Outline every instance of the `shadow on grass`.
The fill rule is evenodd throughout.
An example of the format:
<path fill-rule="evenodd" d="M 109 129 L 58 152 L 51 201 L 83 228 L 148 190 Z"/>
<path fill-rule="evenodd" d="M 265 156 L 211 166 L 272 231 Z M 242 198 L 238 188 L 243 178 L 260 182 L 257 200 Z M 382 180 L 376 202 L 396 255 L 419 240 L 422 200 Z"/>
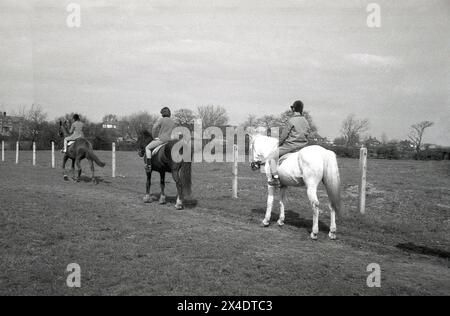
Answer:
<path fill-rule="evenodd" d="M 83 174 L 80 178 L 80 182 L 88 183 L 92 183 L 93 182 L 92 178 L 84 175 Z M 97 184 L 103 183 L 105 184 L 109 184 L 112 182 L 107 181 L 104 179 L 99 177 L 95 177 Z"/>
<path fill-rule="evenodd" d="M 194 199 L 190 200 L 185 200 L 184 202 L 184 206 L 185 208 L 190 209 L 194 208 L 198 205 L 198 201 Z M 169 204 L 176 204 L 177 200 L 177 196 L 166 196 L 166 203 Z M 151 194 L 151 197 L 154 202 L 160 201 L 159 200 L 161 195 L 159 194 Z"/>
<path fill-rule="evenodd" d="M 445 251 L 440 249 L 431 248 L 423 246 L 419 246 L 412 243 L 401 243 L 395 247 L 399 249 L 407 252 L 412 253 L 431 256 L 447 259 L 450 259 L 450 252 Z"/>
<path fill-rule="evenodd" d="M 286 218 L 285 219 L 285 225 L 292 226 L 299 228 L 303 228 L 309 230 L 307 231 L 311 232 L 313 223 L 312 219 L 307 219 L 300 217 L 298 213 L 297 213 L 293 211 L 286 210 L 288 211 L 285 211 Z M 264 217 L 266 211 L 261 208 L 257 208 L 259 209 L 252 209 L 252 213 L 260 215 Z M 319 230 L 322 231 L 329 231 L 329 226 L 319 220 Z M 279 212 L 275 215 L 278 216 Z M 275 214 L 274 212 L 273 215 Z"/>

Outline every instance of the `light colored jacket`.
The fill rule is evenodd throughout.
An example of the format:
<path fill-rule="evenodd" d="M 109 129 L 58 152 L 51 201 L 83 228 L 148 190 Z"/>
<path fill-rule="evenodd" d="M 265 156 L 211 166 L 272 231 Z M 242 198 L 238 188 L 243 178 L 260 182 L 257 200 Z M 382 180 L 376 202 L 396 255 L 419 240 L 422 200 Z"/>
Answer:
<path fill-rule="evenodd" d="M 152 134 L 155 139 L 157 138 L 163 142 L 169 142 L 172 138 L 172 134 L 173 130 L 176 126 L 174 121 L 170 118 L 166 117 L 163 117 L 155 124 L 152 130 Z"/>
<path fill-rule="evenodd" d="M 308 122 L 305 117 L 301 115 L 296 113 L 294 116 L 289 119 L 284 128 L 281 136 L 279 145 L 284 147 L 293 149 L 300 148 L 304 146 L 308 143 L 308 138 L 310 127 Z"/>
<path fill-rule="evenodd" d="M 72 139 L 83 138 L 84 138 L 84 135 L 83 130 L 84 124 L 83 123 L 79 121 L 75 121 L 72 125 L 70 130 L 71 136 Z"/>

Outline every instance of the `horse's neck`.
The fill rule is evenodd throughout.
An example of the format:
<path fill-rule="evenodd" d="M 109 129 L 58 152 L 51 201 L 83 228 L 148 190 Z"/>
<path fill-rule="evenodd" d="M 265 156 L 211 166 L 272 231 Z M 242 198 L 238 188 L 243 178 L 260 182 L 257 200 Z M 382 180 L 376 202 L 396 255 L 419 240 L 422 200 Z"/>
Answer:
<path fill-rule="evenodd" d="M 262 157 L 265 159 L 277 148 L 278 143 L 278 139 L 272 137 L 261 135 L 257 135 L 254 140 L 253 144 L 255 152 L 256 155 Z"/>
<path fill-rule="evenodd" d="M 65 137 L 71 136 L 70 135 L 68 128 L 66 126 L 62 126 L 62 129 L 64 136 Z"/>

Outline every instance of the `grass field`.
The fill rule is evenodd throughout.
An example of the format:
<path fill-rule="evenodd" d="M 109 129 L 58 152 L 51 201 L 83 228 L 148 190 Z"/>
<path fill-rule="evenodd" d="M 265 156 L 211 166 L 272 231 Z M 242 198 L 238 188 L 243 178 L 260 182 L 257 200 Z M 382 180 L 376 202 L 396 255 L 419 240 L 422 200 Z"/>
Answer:
<path fill-rule="evenodd" d="M 111 179 L 111 153 L 101 151 L 99 155 L 108 165 L 103 169 L 97 168 L 101 184 L 63 182 L 61 169 L 50 170 L 50 152 L 38 152 L 38 166 L 31 167 L 31 152 L 22 152 L 19 165 L 14 165 L 14 152 L 6 152 L 6 162 L 0 164 L 0 295 L 224 295 L 432 295 L 450 295 L 449 253 L 450 249 L 450 161 L 432 162 L 369 160 L 367 214 L 363 216 L 357 213 L 358 160 L 339 159 L 342 182 L 344 211 L 338 222 L 338 241 L 332 241 L 327 238 L 329 214 L 321 214 L 321 231 L 318 241 L 310 241 L 309 234 L 312 223 L 312 214 L 304 189 L 290 189 L 285 228 L 278 227 L 275 222 L 278 214 L 274 214 L 272 226 L 263 229 L 260 225 L 265 209 L 266 192 L 264 176 L 252 172 L 247 164 L 240 165 L 239 200 L 231 200 L 231 164 L 193 164 L 193 199 L 184 211 L 174 210 L 175 188 L 170 176 L 167 190 L 171 199 L 169 205 L 147 204 L 142 203 L 145 184 L 142 162 L 135 153 L 118 152 L 117 178 Z M 82 288 L 70 290 L 66 285 L 66 266 L 77 262 L 82 268 Z M 382 271 L 382 288 L 368 288 L 366 267 L 371 263 L 379 263 Z M 328 202 L 322 187 L 319 195 L 322 203 Z M 160 192 L 156 177 L 152 192 Z M 57 162 L 62 160 L 58 153 Z"/>

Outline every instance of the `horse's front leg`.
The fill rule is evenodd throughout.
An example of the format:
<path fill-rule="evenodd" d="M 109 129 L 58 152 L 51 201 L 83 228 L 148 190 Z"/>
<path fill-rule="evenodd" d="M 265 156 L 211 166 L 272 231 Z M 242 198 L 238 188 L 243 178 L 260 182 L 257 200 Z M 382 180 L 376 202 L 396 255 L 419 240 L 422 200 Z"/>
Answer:
<path fill-rule="evenodd" d="M 79 182 L 81 181 L 82 168 L 81 165 L 81 160 L 82 159 L 79 158 L 75 159 L 75 164 L 77 168 L 77 176 L 76 181 Z"/>
<path fill-rule="evenodd" d="M 151 187 L 151 183 L 152 171 L 148 171 L 146 172 L 147 176 L 146 189 L 146 194 L 143 199 L 145 203 L 151 203 L 152 200 L 150 195 Z"/>
<path fill-rule="evenodd" d="M 275 187 L 271 186 L 268 186 L 268 193 L 267 208 L 264 220 L 263 220 L 262 224 L 264 227 L 268 227 L 270 224 L 271 215 L 273 207 L 274 197 L 275 191 Z"/>
<path fill-rule="evenodd" d="M 165 178 L 166 174 L 163 170 L 161 173 L 160 171 L 160 180 L 161 194 L 159 202 L 159 204 L 163 205 L 166 204 L 165 186 Z"/>
<path fill-rule="evenodd" d="M 172 172 L 172 176 L 176 184 L 178 196 L 177 195 L 177 199 L 175 207 L 177 210 L 181 210 L 184 209 L 184 205 L 183 200 L 184 200 L 183 195 L 183 190 L 181 182 L 181 179 L 179 175 L 178 170 L 174 169 Z"/>
<path fill-rule="evenodd" d="M 66 174 L 66 170 L 65 169 L 68 159 L 69 159 L 68 156 L 65 155 L 63 159 L 62 168 L 63 172 L 63 176 L 64 180 L 67 180 L 65 181 L 69 180 L 69 178 Z"/>
<path fill-rule="evenodd" d="M 72 173 L 72 179 L 75 180 L 75 159 L 72 159 L 71 171 Z"/>
<path fill-rule="evenodd" d="M 280 210 L 280 216 L 278 221 L 278 225 L 281 226 L 283 226 L 284 225 L 285 217 L 286 196 L 287 187 L 283 187 L 279 190 L 281 191 Z"/>
<path fill-rule="evenodd" d="M 317 184 L 310 181 L 307 185 L 307 195 L 313 210 L 313 224 L 311 236 L 311 239 L 316 240 L 317 240 L 319 231 L 319 218 L 320 212 L 319 205 L 319 201 L 317 197 Z"/>
<path fill-rule="evenodd" d="M 92 181 L 94 184 L 98 184 L 97 180 L 95 176 L 95 170 L 94 161 L 92 160 L 90 160 L 91 167 L 92 177 Z"/>

